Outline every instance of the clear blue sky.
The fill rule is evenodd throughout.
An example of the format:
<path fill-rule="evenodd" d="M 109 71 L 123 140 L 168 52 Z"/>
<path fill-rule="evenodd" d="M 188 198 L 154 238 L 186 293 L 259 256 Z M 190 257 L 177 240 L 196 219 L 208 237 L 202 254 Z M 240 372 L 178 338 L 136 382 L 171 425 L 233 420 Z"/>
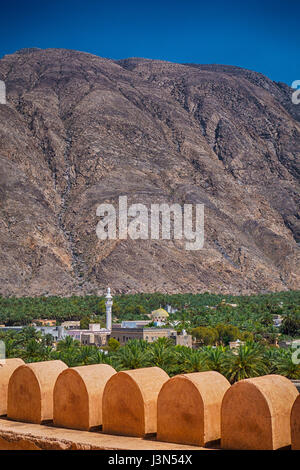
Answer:
<path fill-rule="evenodd" d="M 27 47 L 54 48 L 66 48 L 88 52 L 105 57 L 116 59 L 131 57 L 141 57 L 166 60 L 177 62 L 214 63 L 236 65 L 261 72 L 274 80 L 289 83 L 300 78 L 300 2 L 285 0 L 236 1 L 230 0 L 185 0 L 121 1 L 65 0 L 57 1 L 9 0 L 1 3 L 0 56 Z"/>

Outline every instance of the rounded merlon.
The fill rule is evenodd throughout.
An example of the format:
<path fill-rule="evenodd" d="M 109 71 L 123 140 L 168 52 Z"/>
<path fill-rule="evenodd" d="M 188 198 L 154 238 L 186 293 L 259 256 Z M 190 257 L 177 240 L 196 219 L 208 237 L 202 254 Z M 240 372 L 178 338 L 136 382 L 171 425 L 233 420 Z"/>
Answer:
<path fill-rule="evenodd" d="M 6 361 L 0 364 L 0 415 L 6 415 L 7 411 L 7 402 L 8 386 L 10 378 L 13 373 L 19 366 L 24 364 L 23 360 L 19 358 L 4 359 Z"/>
<path fill-rule="evenodd" d="M 94 427 L 102 425 L 102 400 L 104 388 L 107 382 L 116 372 L 114 368 L 106 364 L 96 364 L 94 365 L 82 366 L 66 369 L 58 377 L 54 389 L 53 404 L 54 408 L 53 413 L 53 417 L 54 425 L 67 428 L 83 430 L 89 430 Z"/>
<path fill-rule="evenodd" d="M 300 450 L 300 395 L 298 394 L 293 405 L 291 412 L 291 418 L 290 422 L 291 428 L 291 440 L 292 450 Z"/>
<path fill-rule="evenodd" d="M 19 421 L 34 423 L 38 424 L 53 419 L 53 392 L 55 383 L 57 378 L 62 371 L 67 368 L 66 364 L 59 360 L 31 363 L 18 367 L 13 373 L 9 381 L 8 390 L 8 399 L 7 414 L 9 418 Z"/>
<path fill-rule="evenodd" d="M 159 394 L 158 400 L 157 415 L 158 424 L 157 429 L 157 439 L 161 441 L 204 446 L 210 442 L 219 440 L 221 436 L 221 428 L 220 417 L 222 400 L 226 391 L 231 387 L 227 379 L 219 373 L 214 371 L 207 372 L 199 372 L 175 376 L 167 381 L 163 386 Z"/>
<path fill-rule="evenodd" d="M 169 378 L 168 374 L 158 367 L 151 367 L 119 372 L 108 381 L 104 390 L 103 397 L 103 432 L 110 434 L 116 434 L 130 436 L 142 437 L 148 434 L 156 433 L 157 429 L 157 398 L 162 386 Z"/>
<path fill-rule="evenodd" d="M 290 380 L 282 376 L 276 375 L 267 375 L 265 376 L 242 380 L 234 384 L 226 393 L 222 402 L 221 417 L 221 447 L 225 449 L 248 450 L 273 450 L 290 446 L 291 442 L 290 417 L 292 406 L 298 394 L 297 390 Z"/>

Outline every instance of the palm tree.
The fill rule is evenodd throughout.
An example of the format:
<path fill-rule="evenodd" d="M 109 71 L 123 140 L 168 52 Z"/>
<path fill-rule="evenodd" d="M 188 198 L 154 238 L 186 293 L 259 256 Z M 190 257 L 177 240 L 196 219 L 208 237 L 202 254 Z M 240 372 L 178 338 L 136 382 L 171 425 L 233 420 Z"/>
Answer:
<path fill-rule="evenodd" d="M 146 349 L 144 343 L 148 343 L 138 340 L 130 340 L 125 346 L 120 348 L 115 354 L 115 358 L 117 359 L 118 369 L 121 370 L 135 369 L 147 366 Z"/>
<path fill-rule="evenodd" d="M 52 346 L 53 344 L 54 339 L 52 335 L 51 334 L 48 334 L 44 335 L 42 339 L 43 343 L 47 346 Z"/>
<path fill-rule="evenodd" d="M 26 342 L 32 339 L 39 340 L 43 337 L 42 336 L 41 333 L 31 326 L 26 326 L 28 327 L 23 328 L 19 335 L 19 339 L 25 342 Z"/>
<path fill-rule="evenodd" d="M 182 347 L 182 349 L 178 350 L 178 363 L 181 369 L 181 373 L 190 373 L 195 372 L 204 371 L 208 370 L 206 364 L 206 359 L 201 349 L 195 350 L 186 347 Z"/>
<path fill-rule="evenodd" d="M 65 349 L 61 351 L 54 351 L 52 354 L 52 359 L 59 359 L 65 363 L 68 367 L 73 367 L 81 365 L 81 358 L 79 352 L 79 348 L 72 348 L 68 349 Z"/>
<path fill-rule="evenodd" d="M 152 366 L 156 366 L 164 369 L 167 373 L 172 371 L 172 367 L 173 367 L 176 360 L 176 356 L 175 355 L 172 341 L 168 338 L 160 338 L 151 344 L 146 353 L 146 359 L 147 365 Z"/>
<path fill-rule="evenodd" d="M 242 379 L 264 375 L 267 373 L 267 369 L 263 356 L 262 349 L 261 345 L 254 343 L 249 343 L 244 345 L 240 345 L 237 350 L 233 351 L 224 358 L 224 371 L 226 376 L 231 383 L 233 383 Z"/>
<path fill-rule="evenodd" d="M 293 361 L 292 355 L 291 353 L 286 355 L 282 355 L 278 360 L 276 370 L 277 373 L 286 377 L 292 380 L 295 380 L 300 379 L 300 364 L 298 364 Z"/>
<path fill-rule="evenodd" d="M 75 347 L 80 345 L 80 343 L 78 340 L 74 340 L 71 336 L 68 335 L 64 340 L 59 341 L 57 347 L 57 351 L 61 351 L 70 349 L 71 347 Z"/>
<path fill-rule="evenodd" d="M 5 354 L 7 358 L 10 358 L 19 357 L 21 354 L 20 350 L 17 345 L 15 340 L 12 338 L 8 337 L 8 338 L 4 340 L 5 344 Z"/>
<path fill-rule="evenodd" d="M 95 355 L 97 348 L 92 346 L 81 346 L 79 349 L 79 353 L 80 361 L 82 365 L 87 365 L 96 363 L 97 356 Z"/>
<path fill-rule="evenodd" d="M 53 350 L 51 346 L 47 346 L 43 345 L 40 352 L 40 358 L 39 360 L 43 361 L 47 361 L 52 359 Z"/>
<path fill-rule="evenodd" d="M 120 363 L 118 358 L 115 352 L 110 352 L 104 351 L 98 349 L 95 353 L 95 363 L 100 364 L 107 364 L 111 366 L 115 369 L 119 371 L 120 369 Z"/>
<path fill-rule="evenodd" d="M 176 330 L 179 331 L 188 329 L 190 325 L 190 312 L 185 310 L 184 309 L 181 313 L 181 314 L 179 317 L 180 322 L 176 325 Z"/>
<path fill-rule="evenodd" d="M 224 361 L 227 354 L 227 350 L 226 348 L 222 346 L 216 347 L 207 346 L 202 348 L 206 366 L 208 370 L 218 371 L 216 372 L 223 373 L 224 371 Z"/>
<path fill-rule="evenodd" d="M 269 374 L 274 374 L 278 373 L 277 366 L 278 368 L 278 363 L 283 356 L 284 355 L 286 355 L 286 351 L 275 347 L 270 347 L 265 349 L 264 354 L 264 361 L 267 368 Z"/>
<path fill-rule="evenodd" d="M 25 350 L 22 355 L 24 360 L 27 362 L 37 362 L 41 360 L 42 350 L 40 343 L 39 343 L 33 338 L 27 342 Z"/>

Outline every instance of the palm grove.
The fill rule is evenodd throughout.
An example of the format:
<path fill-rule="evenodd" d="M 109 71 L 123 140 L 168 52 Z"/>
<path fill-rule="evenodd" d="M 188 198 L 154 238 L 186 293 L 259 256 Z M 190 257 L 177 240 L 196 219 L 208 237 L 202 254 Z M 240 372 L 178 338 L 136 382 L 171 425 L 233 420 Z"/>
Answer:
<path fill-rule="evenodd" d="M 114 298 L 113 316 L 115 321 L 135 319 L 148 319 L 147 314 L 160 306 L 171 305 L 178 310 L 169 317 L 169 325 L 174 327 L 179 331 L 185 329 L 194 336 L 197 348 L 193 349 L 182 346 L 175 346 L 170 339 L 162 338 L 151 344 L 144 341 L 131 340 L 123 347 L 115 340 L 111 339 L 107 347 L 101 350 L 94 346 L 84 346 L 70 337 L 55 344 L 51 335 L 43 336 L 29 325 L 33 320 L 39 318 L 56 319 L 58 324 L 66 320 L 80 320 L 83 328 L 90 322 L 100 322 L 104 327 L 105 311 L 104 299 L 95 295 L 80 297 L 76 296 L 67 298 L 54 297 L 22 298 L 0 298 L 0 322 L 9 325 L 26 325 L 20 332 L 12 332 L 0 333 L 0 339 L 5 341 L 7 357 L 21 357 L 27 362 L 61 359 L 70 367 L 97 363 L 109 363 L 117 370 L 123 370 L 151 366 L 160 366 L 171 376 L 176 374 L 209 370 L 215 370 L 225 375 L 232 383 L 243 378 L 252 377 L 272 373 L 280 374 L 293 379 L 300 379 L 300 368 L 293 349 L 276 347 L 276 342 L 281 339 L 300 339 L 300 291 L 286 292 L 248 296 L 225 296 L 206 293 L 202 294 L 183 294 L 167 295 L 158 293 L 152 294 L 121 295 Z M 229 349 L 229 342 L 239 339 L 245 343 L 234 350 Z M 276 329 L 273 320 L 275 315 L 280 315 L 283 319 L 281 327 Z"/>

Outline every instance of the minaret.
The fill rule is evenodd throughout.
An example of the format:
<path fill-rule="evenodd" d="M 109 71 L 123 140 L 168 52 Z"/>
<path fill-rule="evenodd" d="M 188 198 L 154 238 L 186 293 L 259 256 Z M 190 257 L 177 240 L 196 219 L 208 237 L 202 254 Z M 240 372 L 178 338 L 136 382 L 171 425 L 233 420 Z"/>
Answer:
<path fill-rule="evenodd" d="M 111 331 L 112 329 L 112 307 L 113 303 L 112 296 L 110 292 L 110 288 L 108 287 L 107 291 L 106 298 L 107 299 L 105 303 L 106 307 L 106 329 Z"/>

